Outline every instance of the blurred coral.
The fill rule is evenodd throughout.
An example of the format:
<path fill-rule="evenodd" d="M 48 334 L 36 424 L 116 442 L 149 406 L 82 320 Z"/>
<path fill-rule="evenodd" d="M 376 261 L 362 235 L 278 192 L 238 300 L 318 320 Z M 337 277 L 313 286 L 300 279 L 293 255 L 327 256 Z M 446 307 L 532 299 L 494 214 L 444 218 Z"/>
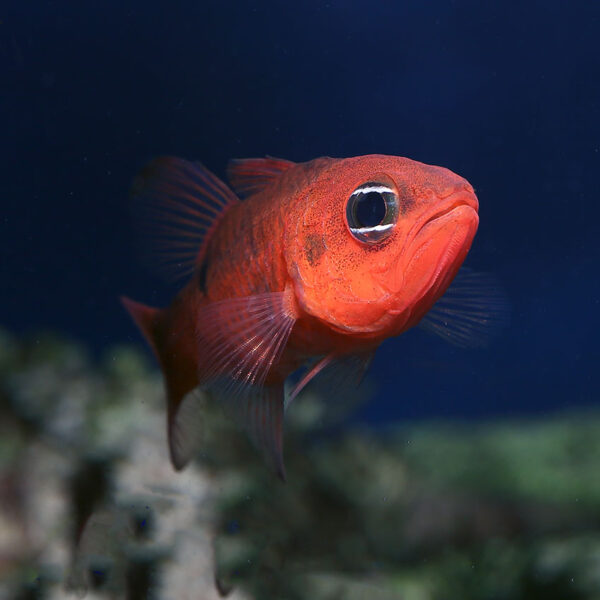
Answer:
<path fill-rule="evenodd" d="M 545 421 L 394 426 L 377 431 L 339 425 L 343 411 L 330 412 L 318 393 L 308 392 L 290 407 L 286 440 L 287 484 L 274 478 L 241 435 L 208 400 L 202 412 L 201 443 L 196 462 L 180 474 L 173 471 L 166 450 L 162 381 L 137 350 L 126 347 L 113 348 L 100 363 L 94 363 L 83 348 L 48 335 L 22 342 L 0 332 L 0 598 L 150 598 L 174 600 L 220 598 L 290 599 L 515 600 L 600 598 L 600 414 L 559 415 Z"/>

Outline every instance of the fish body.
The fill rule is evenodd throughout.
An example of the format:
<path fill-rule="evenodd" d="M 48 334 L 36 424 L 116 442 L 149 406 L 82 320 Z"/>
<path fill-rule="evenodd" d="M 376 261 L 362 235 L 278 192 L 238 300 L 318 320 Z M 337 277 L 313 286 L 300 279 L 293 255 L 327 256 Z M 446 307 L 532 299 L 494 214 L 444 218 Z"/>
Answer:
<path fill-rule="evenodd" d="M 345 159 L 321 158 L 302 164 L 273 158 L 232 161 L 228 178 L 237 194 L 200 165 L 173 158 L 157 159 L 141 174 L 133 191 L 153 248 L 151 257 L 177 274 L 189 274 L 189 280 L 168 308 L 157 310 L 124 298 L 124 303 L 152 347 L 165 375 L 171 457 L 176 468 L 182 468 L 191 457 L 177 418 L 184 397 L 199 386 L 221 397 L 277 472 L 283 477 L 282 432 L 284 407 L 322 369 L 351 356 L 358 374 L 365 370 L 376 348 L 387 338 L 397 336 L 419 323 L 449 287 L 466 257 L 478 227 L 478 200 L 469 182 L 445 168 L 426 165 L 406 158 L 380 155 L 369 155 Z M 286 400 L 283 383 L 294 371 L 313 362 Z"/>

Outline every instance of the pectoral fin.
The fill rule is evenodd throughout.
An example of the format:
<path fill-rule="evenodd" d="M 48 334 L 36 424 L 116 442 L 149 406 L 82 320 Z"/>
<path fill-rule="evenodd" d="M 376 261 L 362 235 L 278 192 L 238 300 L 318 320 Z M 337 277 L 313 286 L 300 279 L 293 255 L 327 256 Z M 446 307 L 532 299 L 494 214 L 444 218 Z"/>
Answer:
<path fill-rule="evenodd" d="M 485 273 L 479 273 L 463 267 L 459 272 L 448 290 L 420 322 L 419 326 L 445 339 L 456 346 L 469 348 L 486 346 L 490 341 L 509 322 L 510 306 L 503 288 L 493 276 Z"/>
<path fill-rule="evenodd" d="M 219 301 L 207 305 L 200 310 L 197 319 L 197 342 L 199 346 L 199 363 L 200 381 L 205 384 L 215 380 L 228 380 L 231 394 L 235 395 L 246 387 L 262 385 L 271 369 L 277 363 L 283 352 L 296 318 L 289 302 L 287 292 L 274 292 Z"/>
<path fill-rule="evenodd" d="M 283 378 L 279 379 L 270 372 L 277 367 L 296 319 L 288 293 L 283 291 L 229 299 L 212 303 L 200 309 L 198 317 L 197 338 L 200 359 L 199 374 L 201 385 L 212 395 L 218 398 L 232 418 L 246 431 L 254 444 L 281 478 L 285 477 L 282 454 L 283 408 L 284 391 Z"/>

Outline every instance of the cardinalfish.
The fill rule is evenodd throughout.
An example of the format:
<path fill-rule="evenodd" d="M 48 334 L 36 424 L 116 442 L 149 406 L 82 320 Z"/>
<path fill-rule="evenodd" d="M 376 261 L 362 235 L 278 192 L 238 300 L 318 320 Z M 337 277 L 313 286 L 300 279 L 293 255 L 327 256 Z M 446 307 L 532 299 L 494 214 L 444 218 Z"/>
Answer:
<path fill-rule="evenodd" d="M 200 164 L 170 157 L 155 159 L 137 178 L 133 192 L 154 263 L 171 276 L 189 278 L 170 306 L 159 310 L 123 297 L 123 302 L 153 350 L 163 372 L 166 387 L 169 449 L 174 468 L 181 470 L 192 457 L 194 445 L 182 416 L 182 403 L 197 388 L 222 401 L 279 476 L 284 479 L 282 440 L 284 413 L 304 386 L 326 368 L 349 368 L 358 381 L 381 343 L 419 324 L 459 345 L 470 346 L 485 340 L 500 304 L 490 281 L 471 272 L 458 274 L 478 228 L 478 200 L 470 183 L 450 170 L 395 156 L 369 155 L 345 159 L 319 158 L 302 164 L 274 158 L 235 160 L 227 168 L 231 188 Z M 304 366 L 304 373 L 286 393 L 285 380 Z"/>

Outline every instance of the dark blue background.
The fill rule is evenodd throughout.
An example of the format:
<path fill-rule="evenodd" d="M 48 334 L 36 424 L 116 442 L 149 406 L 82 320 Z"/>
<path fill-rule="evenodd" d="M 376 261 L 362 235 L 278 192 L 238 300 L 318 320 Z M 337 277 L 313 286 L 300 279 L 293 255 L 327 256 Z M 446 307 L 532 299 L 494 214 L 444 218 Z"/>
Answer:
<path fill-rule="evenodd" d="M 502 415 L 599 403 L 599 284 L 600 50 L 600 4 L 595 2 L 410 2 L 386 1 L 229 2 L 211 1 L 167 2 L 8 2 L 0 11 L 0 178 L 1 324 L 18 334 L 51 328 L 81 339 L 98 350 L 119 341 L 141 340 L 116 299 L 121 292 L 151 304 L 165 304 L 173 292 L 139 267 L 134 257 L 127 194 L 133 174 L 149 159 L 162 153 L 200 159 L 221 176 L 228 158 L 270 154 L 300 161 L 322 155 L 350 156 L 374 152 L 401 155 L 454 169 L 475 184 L 481 203 L 481 226 L 468 264 L 493 273 L 504 282 L 513 307 L 512 325 L 502 338 L 485 351 L 457 350 L 417 330 L 383 345 L 371 371 L 381 391 L 364 412 L 367 419 L 386 420 L 400 417 Z"/>

